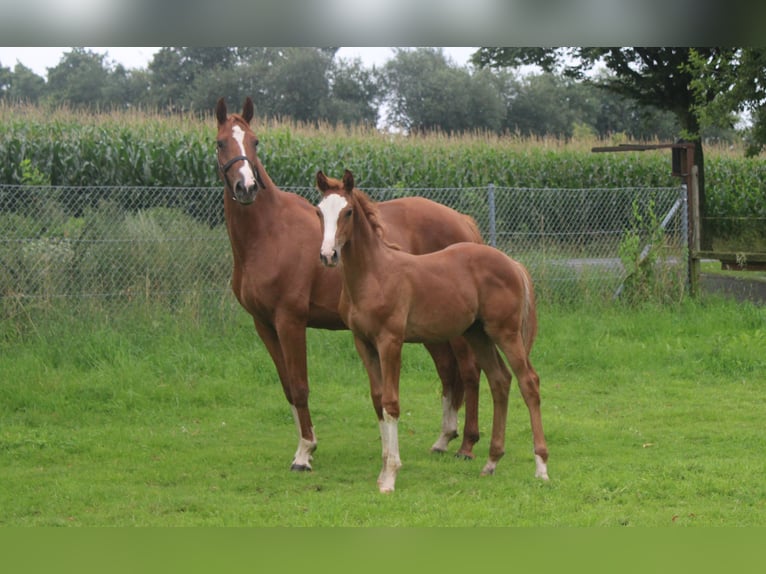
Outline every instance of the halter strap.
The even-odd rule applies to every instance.
[[[266,187],[255,164],[246,156],[240,155],[241,156],[236,156],[230,159],[224,164],[218,163],[218,167],[224,177],[225,185],[229,185],[228,181],[225,176],[227,172],[233,164],[239,161],[244,161],[250,165],[255,177],[256,182],[260,187],[261,189],[265,189]]]

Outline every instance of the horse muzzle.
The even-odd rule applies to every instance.
[[[237,181],[233,189],[233,197],[240,205],[250,205],[254,201],[259,188],[258,184],[254,182],[248,186],[241,181]]]
[[[337,249],[333,249],[330,254],[320,253],[320,260],[324,266],[332,268],[337,266],[339,262],[339,257]]]

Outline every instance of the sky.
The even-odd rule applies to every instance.
[[[0,65],[13,69],[18,61],[25,66],[40,76],[46,77],[48,68],[55,67],[60,61],[63,54],[71,49],[70,47],[0,47]],[[109,60],[123,65],[126,69],[146,68],[159,47],[87,47],[87,49],[100,54],[106,54]],[[393,57],[393,47],[342,47],[338,53],[339,57],[347,59],[360,58],[366,67],[380,66]],[[458,66],[465,66],[472,53],[476,51],[477,47],[444,47],[445,52]]]

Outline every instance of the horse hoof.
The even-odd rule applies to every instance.
[[[311,472],[312,470],[311,466],[307,465],[299,464],[294,464],[296,463],[292,464],[290,469],[291,471],[300,472]]]
[[[437,447],[433,447],[430,449],[432,454],[442,455],[446,453],[447,451],[448,450],[444,449]]]
[[[473,453],[469,452],[462,452],[458,451],[455,455],[455,458],[464,460],[468,461],[473,460],[475,459],[475,455]]]

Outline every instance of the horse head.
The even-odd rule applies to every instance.
[[[316,209],[322,224],[322,234],[323,238],[320,253],[320,259],[326,267],[335,267],[339,261],[340,250],[350,236],[351,230],[353,209],[351,196],[354,189],[354,180],[353,175],[349,170],[345,170],[343,181],[328,177],[320,170],[316,176],[316,184],[323,197]]]
[[[216,116],[218,125],[217,140],[217,155],[219,175],[223,181],[225,186],[231,193],[233,199],[243,205],[248,205],[253,202],[258,191],[265,187],[257,166],[258,162],[257,154],[258,138],[251,128],[250,123],[254,114],[253,100],[248,96],[243,105],[243,110],[241,114],[228,114],[225,99],[221,98],[217,101]]]

